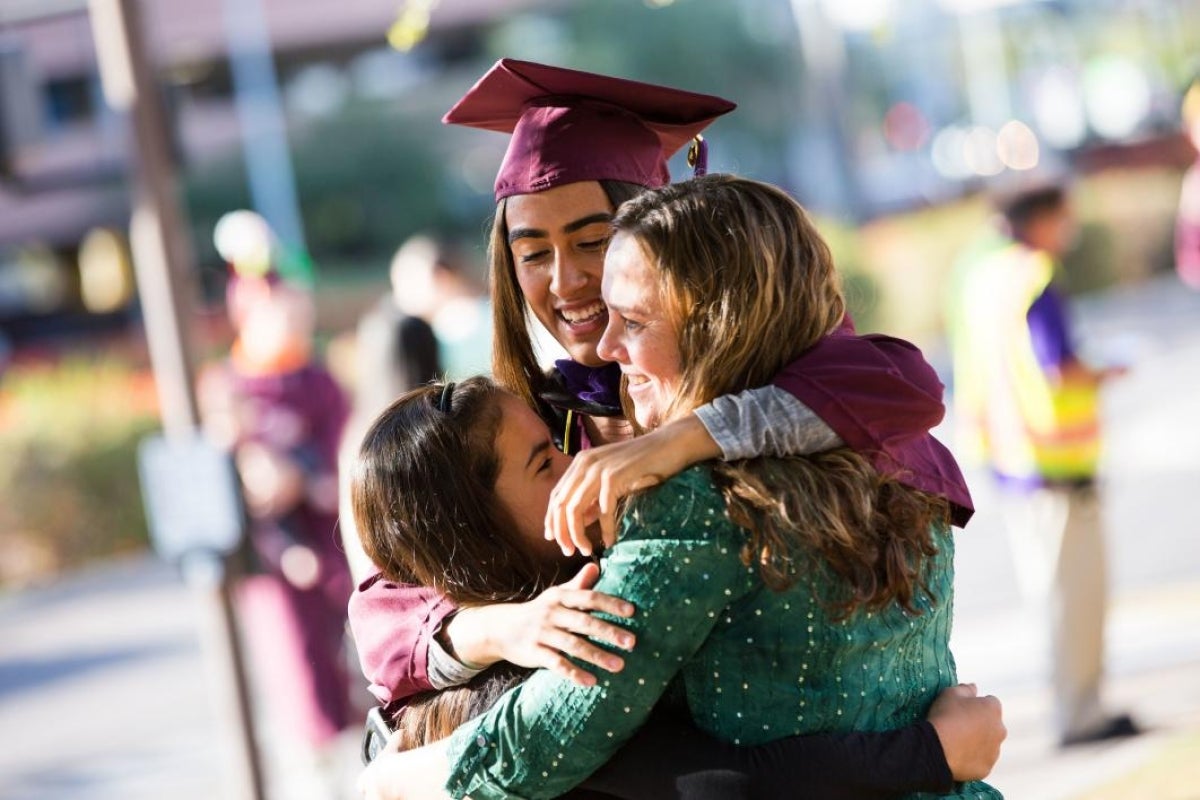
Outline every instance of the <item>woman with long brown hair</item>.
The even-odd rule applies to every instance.
[[[446,742],[403,754],[386,754],[364,777],[372,797],[554,797],[578,784],[632,736],[664,694],[683,706],[700,729],[734,744],[755,745],[802,733],[885,729],[915,721],[956,677],[948,646],[953,586],[953,544],[946,501],[906,485],[846,448],[815,456],[694,467],[633,499],[623,517],[620,536],[604,558],[598,587],[635,603],[638,613],[621,623],[639,637],[623,668],[592,688],[570,685],[541,670],[504,696],[477,721],[461,726]],[[598,352],[620,364],[637,424],[653,430],[723,393],[764,381],[839,324],[844,306],[829,251],[797,203],[775,187],[729,176],[710,176],[647,193],[619,209],[606,261],[603,292],[610,318]],[[971,783],[951,793],[957,797],[999,797],[987,784]],[[437,565],[422,568],[436,581]]]

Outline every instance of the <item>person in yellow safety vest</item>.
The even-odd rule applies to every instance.
[[[1043,619],[1048,613],[1056,726],[1060,744],[1068,746],[1139,733],[1139,728],[1128,714],[1111,714],[1102,704],[1103,642],[1107,597],[1104,535],[1096,478],[1101,449],[1099,386],[1122,369],[1094,369],[1078,359],[1063,293],[1054,281],[1059,259],[1074,245],[1077,227],[1067,190],[1060,184],[1039,184],[998,196],[999,225],[961,257],[952,275],[947,319],[954,369],[954,401],[960,458],[989,468],[998,480],[1022,595]]]

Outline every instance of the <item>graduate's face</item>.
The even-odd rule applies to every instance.
[[[644,428],[652,428],[666,421],[664,417],[681,386],[682,374],[678,326],[665,301],[658,269],[640,242],[630,234],[620,233],[613,238],[606,255],[602,294],[609,311],[608,326],[597,348],[601,358],[619,363],[627,384],[627,394],[634,407],[636,421]]]
[[[495,447],[500,466],[495,489],[498,500],[516,524],[521,537],[533,553],[549,562],[562,560],[562,553],[555,543],[544,538],[544,522],[551,492],[570,462],[570,458],[555,447],[546,424],[523,402],[513,395],[505,394],[501,401],[502,416]]]
[[[613,208],[599,182],[585,181],[558,186],[543,192],[509,197],[505,204],[505,221],[518,283],[533,314],[564,348],[573,360],[589,366],[601,366],[603,362],[596,352],[596,346],[607,324],[607,313],[600,296],[600,283]]]

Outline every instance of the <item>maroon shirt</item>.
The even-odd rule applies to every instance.
[[[430,588],[394,583],[376,573],[359,584],[349,601],[349,621],[363,671],[369,682],[369,691],[383,706],[433,688],[428,677],[428,656],[430,640],[443,621],[456,608],[447,598]]]
[[[775,384],[798,398],[823,420],[853,449],[870,457],[875,468],[915,488],[948,498],[954,524],[964,526],[974,511],[964,477],[949,450],[928,432],[944,418],[943,385],[915,345],[884,335],[856,336],[848,316],[840,329],[820,341],[776,377]],[[428,648],[435,631],[455,607],[432,589],[393,583],[376,574],[360,584],[349,604],[349,618],[364,673],[369,680],[371,693],[385,705],[433,688],[428,677]]]

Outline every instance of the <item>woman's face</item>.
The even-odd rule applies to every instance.
[[[602,295],[609,312],[608,324],[597,348],[598,355],[605,360],[618,362],[627,381],[627,393],[634,407],[636,421],[644,428],[653,428],[665,421],[663,417],[681,387],[682,374],[677,325],[664,302],[659,271],[639,241],[631,235],[618,233],[611,241],[605,260]]]
[[[544,522],[551,491],[570,463],[571,458],[555,448],[546,424],[520,399],[506,393],[501,400],[501,421],[496,443],[496,451],[500,466],[495,489],[498,500],[516,524],[520,536],[534,554],[555,562],[562,560],[562,552],[555,543],[544,538]]]
[[[573,360],[589,366],[600,366],[604,361],[596,354],[596,346],[607,322],[607,313],[600,295],[600,284],[612,210],[607,196],[598,182],[586,181],[559,186],[540,193],[510,196],[505,203],[505,221],[518,283],[533,314],[564,348]]]

